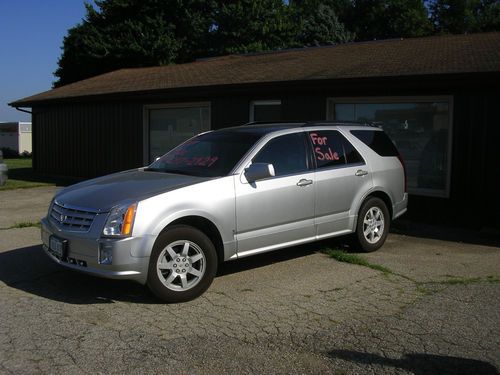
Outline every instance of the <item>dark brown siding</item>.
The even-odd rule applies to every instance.
[[[80,178],[88,178],[142,165],[142,106],[137,104],[115,103],[100,103],[98,104],[74,104],[33,108],[33,126],[34,168],[37,173]]]
[[[467,82],[469,89],[459,88],[465,86],[464,81],[442,82],[420,80],[411,83],[396,80],[389,85],[380,83],[365,84],[349,82],[342,84],[313,83],[287,88],[273,86],[212,93],[199,93],[179,98],[166,96],[143,97],[126,101],[63,104],[33,108],[33,133],[34,167],[37,172],[53,175],[89,178],[142,165],[143,145],[143,104],[206,101],[211,101],[211,127],[215,129],[243,124],[249,120],[249,105],[252,100],[273,99],[282,99],[282,118],[287,121],[320,120],[326,118],[326,101],[328,97],[385,96],[452,95],[454,99],[451,189],[449,198],[410,197],[408,216],[430,222],[445,222],[470,227],[500,227],[500,196],[498,192],[500,176],[500,150],[498,143],[500,136],[500,95],[496,84],[485,87],[486,82]]]
[[[286,95],[283,99],[282,103],[283,107],[283,120],[290,121],[303,121],[326,120],[326,96],[316,94],[304,95],[297,94],[299,95]]]
[[[249,104],[251,99],[245,96],[233,96],[231,97],[216,97],[211,102],[211,125],[212,129],[217,129],[244,124],[249,121]]]
[[[463,91],[454,93],[453,136],[450,197],[448,199],[417,196],[410,196],[409,215],[411,217],[429,222],[446,222],[462,227],[481,228],[479,227],[500,228],[500,217],[498,213],[500,206],[499,184],[500,178],[500,150],[498,142],[500,138],[500,94],[494,91],[468,92]]]
[[[452,175],[452,196],[457,214],[460,215],[460,207],[464,207],[471,213],[473,217],[480,216],[487,225],[500,228],[500,218],[498,214],[500,203],[499,187],[500,183],[500,149],[499,145],[500,133],[500,92],[464,92],[456,95],[455,104],[455,116],[454,153]]]

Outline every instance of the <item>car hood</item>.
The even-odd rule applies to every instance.
[[[128,202],[139,201],[158,194],[209,180],[210,178],[190,176],[159,172],[149,171],[145,171],[141,169],[134,170],[117,173],[82,182],[68,187],[60,191],[55,198],[58,203],[62,204],[96,211],[97,212],[107,212],[113,207],[121,203]]]

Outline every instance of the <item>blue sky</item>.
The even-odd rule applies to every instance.
[[[30,95],[51,89],[52,82],[56,79],[52,74],[57,68],[57,61],[60,56],[63,39],[68,29],[80,22],[85,15],[84,0],[0,0],[0,121],[31,121],[31,116],[7,106],[7,103]]]

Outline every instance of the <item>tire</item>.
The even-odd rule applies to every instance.
[[[378,250],[385,242],[389,231],[391,219],[387,206],[382,199],[374,197],[369,197],[362,205],[359,211],[358,216],[356,230],[355,234],[353,236],[353,246],[363,252],[372,252]]]
[[[197,229],[186,225],[175,225],[161,233],[154,244],[149,264],[147,284],[150,290],[159,298],[167,303],[185,302],[196,298],[205,292],[211,284],[216,274],[218,262],[216,250],[212,242],[204,233]]]

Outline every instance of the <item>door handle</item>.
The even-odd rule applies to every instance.
[[[309,185],[310,185],[314,182],[311,180],[306,179],[302,179],[298,181],[296,185],[300,187],[306,186]]]
[[[368,174],[368,171],[362,170],[357,170],[355,174],[355,176],[364,176]]]

